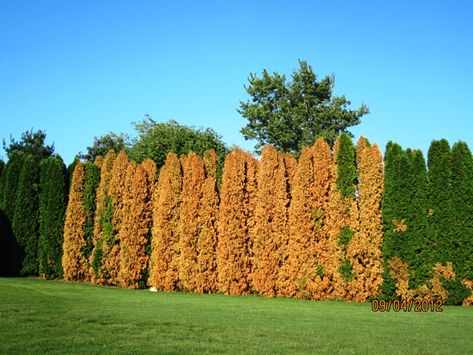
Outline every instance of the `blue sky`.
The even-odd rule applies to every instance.
[[[473,2],[467,1],[220,1],[51,1],[0,0],[0,138],[19,138],[21,133],[32,128],[46,130],[48,143],[54,142],[56,150],[68,164],[77,152],[86,150],[96,136],[112,131],[133,134],[132,122],[141,120],[147,112],[160,122],[174,119],[183,124],[211,128],[223,136],[225,142],[252,149],[253,143],[245,141],[239,132],[245,121],[237,112],[239,101],[247,99],[244,87],[251,72],[260,73],[263,68],[289,75],[301,59],[307,60],[319,76],[335,74],[335,94],[345,94],[355,108],[364,101],[372,112],[352,131],[356,137],[363,135],[384,148],[387,141],[392,140],[406,147],[419,148],[426,152],[432,139],[446,138],[452,143],[463,139],[473,148],[473,117],[471,108],[473,101]]]

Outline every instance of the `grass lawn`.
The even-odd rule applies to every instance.
[[[154,293],[144,290],[133,290],[23,278],[0,278],[0,353],[150,353],[285,353],[352,353],[365,354],[392,353],[446,354],[473,353],[473,308],[443,307],[443,313],[390,312],[386,313],[372,313],[370,303],[360,304],[340,302],[316,302],[287,299],[270,299],[254,296],[247,297],[177,293]]]

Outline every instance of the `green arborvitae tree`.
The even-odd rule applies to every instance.
[[[384,161],[385,165],[385,181],[382,205],[384,232],[383,255],[383,264],[384,266],[382,292],[383,297],[388,298],[394,298],[396,294],[396,283],[390,274],[389,261],[396,257],[401,257],[401,259],[409,258],[406,254],[408,250],[407,245],[408,238],[406,226],[406,216],[408,213],[410,201],[411,187],[411,160],[406,152],[397,144],[390,142],[387,145]]]
[[[2,184],[0,206],[3,210],[7,218],[11,224],[15,208],[15,198],[18,187],[21,172],[24,160],[25,154],[17,152],[18,153],[12,153],[6,165],[2,174]]]
[[[430,251],[427,236],[428,201],[427,194],[427,189],[428,185],[426,163],[422,152],[418,150],[409,150],[406,152],[409,156],[411,161],[411,185],[410,189],[411,193],[410,206],[406,218],[407,232],[408,238],[406,247],[407,247],[409,258],[404,260],[408,263],[411,274],[411,278],[409,281],[409,286],[412,290],[427,283],[432,270],[432,266],[429,255]]]
[[[84,207],[86,218],[84,230],[84,238],[86,243],[83,248],[83,254],[86,260],[89,260],[93,250],[94,244],[94,218],[96,207],[96,191],[98,187],[100,179],[100,170],[95,163],[86,160],[85,165],[85,180],[83,200]]]
[[[436,262],[445,263],[452,260],[451,251],[452,224],[451,173],[451,152],[449,144],[445,139],[432,142],[428,152],[428,170],[429,184],[428,188],[429,208],[429,228],[428,232],[431,249],[430,254],[432,258],[432,265]]]
[[[336,187],[343,198],[355,198],[356,171],[355,158],[355,149],[351,138],[348,134],[344,133],[340,135],[337,151],[336,149],[337,174]]]
[[[452,173],[451,177],[452,185],[452,209],[453,215],[451,228],[452,238],[449,246],[451,250],[450,256],[453,264],[456,275],[455,280],[456,285],[444,285],[449,292],[449,303],[456,304],[460,304],[467,295],[471,292],[463,286],[462,281],[465,279],[473,281],[473,157],[466,143],[462,142],[458,142],[452,146],[451,165]]]
[[[63,235],[65,212],[67,205],[67,174],[65,165],[60,157],[53,156],[41,161],[40,166],[40,183],[39,206],[39,233],[38,252],[39,274],[46,278],[58,278],[62,276],[62,253]]]
[[[17,193],[15,199],[15,206],[12,224],[12,229],[18,242],[23,249],[25,254],[22,267],[21,273],[25,275],[36,275],[38,272],[38,255],[37,251],[39,226],[38,199],[39,165],[32,155],[25,156],[20,176]]]

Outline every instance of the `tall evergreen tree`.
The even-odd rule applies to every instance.
[[[39,235],[38,252],[39,274],[47,278],[57,278],[62,276],[62,267],[61,263],[62,255],[63,233],[65,214],[67,203],[67,175],[65,165],[60,157],[52,156],[41,161],[40,166],[40,184],[39,207]]]
[[[179,243],[180,235],[178,225],[179,224],[182,184],[182,169],[181,164],[175,153],[169,153],[165,163],[160,172],[156,190],[157,197],[154,199],[153,214],[152,241],[152,250],[150,264],[150,272],[148,284],[159,289],[169,291],[177,290],[180,288],[179,277]]]
[[[39,215],[38,211],[39,204],[38,200],[39,186],[39,163],[34,159],[32,155],[25,155],[23,164],[18,184],[18,189],[15,198],[15,207],[12,222],[12,228],[20,246],[24,249],[25,255],[22,268],[21,273],[25,275],[38,275],[38,248],[39,226]]]
[[[17,153],[12,153],[6,165],[2,174],[2,184],[0,206],[3,210],[5,214],[7,219],[12,222],[15,209],[15,198],[19,183],[21,173],[26,154],[25,153],[15,152]]]
[[[86,220],[86,215],[83,201],[84,201],[85,168],[83,163],[79,161],[75,166],[71,181],[69,196],[66,212],[64,228],[62,266],[65,280],[70,281],[82,281],[88,276],[87,261],[84,256],[83,251],[86,242],[84,236],[84,231]]]

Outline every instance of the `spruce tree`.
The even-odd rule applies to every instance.
[[[46,278],[58,278],[62,276],[62,267],[61,263],[62,253],[64,221],[67,204],[67,177],[66,168],[61,158],[57,156],[52,156],[41,161],[40,166],[40,184],[39,207],[39,237],[38,250],[39,274]]]
[[[39,165],[32,155],[25,155],[18,184],[18,189],[15,198],[15,206],[12,224],[12,229],[18,242],[23,249],[25,254],[23,261],[21,273],[24,275],[38,275],[38,248],[39,226],[39,216],[38,209],[39,205],[38,196],[39,188],[38,184],[39,180]]]

